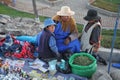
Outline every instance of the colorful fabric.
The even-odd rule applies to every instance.
[[[33,46],[28,42],[24,42],[24,46],[23,44],[22,49],[20,53],[14,53],[12,56],[16,58],[29,58],[33,59],[34,58],[33,54],[35,49],[34,50],[34,46]]]
[[[16,39],[22,41],[26,41],[31,43],[36,44],[36,35],[34,36],[16,36]]]
[[[7,46],[3,43],[5,43],[6,38],[1,39],[0,42],[0,50],[1,56],[9,57],[13,57],[12,56],[16,58],[34,58],[33,54],[35,49],[33,48],[35,47],[28,42],[23,42],[15,39],[13,35],[11,35],[11,37],[13,40],[13,44],[9,45],[11,46]]]

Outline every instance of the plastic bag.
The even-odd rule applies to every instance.
[[[58,66],[57,64],[56,67],[57,71],[65,74],[71,73],[71,68],[67,60],[65,63],[65,68],[60,68],[59,64]]]

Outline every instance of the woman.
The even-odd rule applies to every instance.
[[[91,53],[98,61],[99,62],[104,63],[102,64],[107,65],[107,63],[102,57],[97,54],[98,51],[100,46],[101,36],[102,25],[101,24],[101,17],[99,16],[98,15],[97,11],[93,9],[90,9],[89,11],[88,9],[87,16],[83,17],[85,18],[83,19],[87,21],[87,23],[84,27],[82,33],[80,41],[81,41],[81,50],[87,52],[87,53]]]
[[[89,53],[94,52],[95,54],[98,50],[100,46],[100,42],[101,32],[102,25],[101,27],[101,17],[99,16],[98,15],[96,10],[91,9],[89,10],[88,11],[87,16],[84,17],[84,20],[88,21],[86,25],[84,27],[82,32],[81,41],[81,47],[82,51],[85,51]]]
[[[78,32],[75,20],[74,19],[72,16],[73,15],[76,13],[73,11],[71,11],[70,7],[66,6],[62,6],[64,7],[61,7],[61,10],[57,12],[57,13],[53,18],[54,22],[55,20],[56,25],[55,30],[54,32],[57,44],[58,50],[60,53],[63,53],[67,51],[67,52],[76,53],[80,52],[80,43],[78,39]]]

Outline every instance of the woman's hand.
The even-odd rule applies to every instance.
[[[72,38],[68,37],[64,40],[64,44],[67,45],[70,43],[71,39]]]

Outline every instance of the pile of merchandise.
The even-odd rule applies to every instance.
[[[40,69],[32,70],[29,72],[27,72],[24,70],[23,69],[25,62],[24,60],[13,60],[5,58],[7,59],[3,60],[0,59],[0,65],[1,63],[0,70],[0,80],[35,80],[33,79],[38,80],[59,80],[57,78],[49,74],[49,72],[44,72],[46,73],[40,72],[42,73],[38,72],[36,72]],[[38,60],[35,60],[34,63],[37,63]]]

